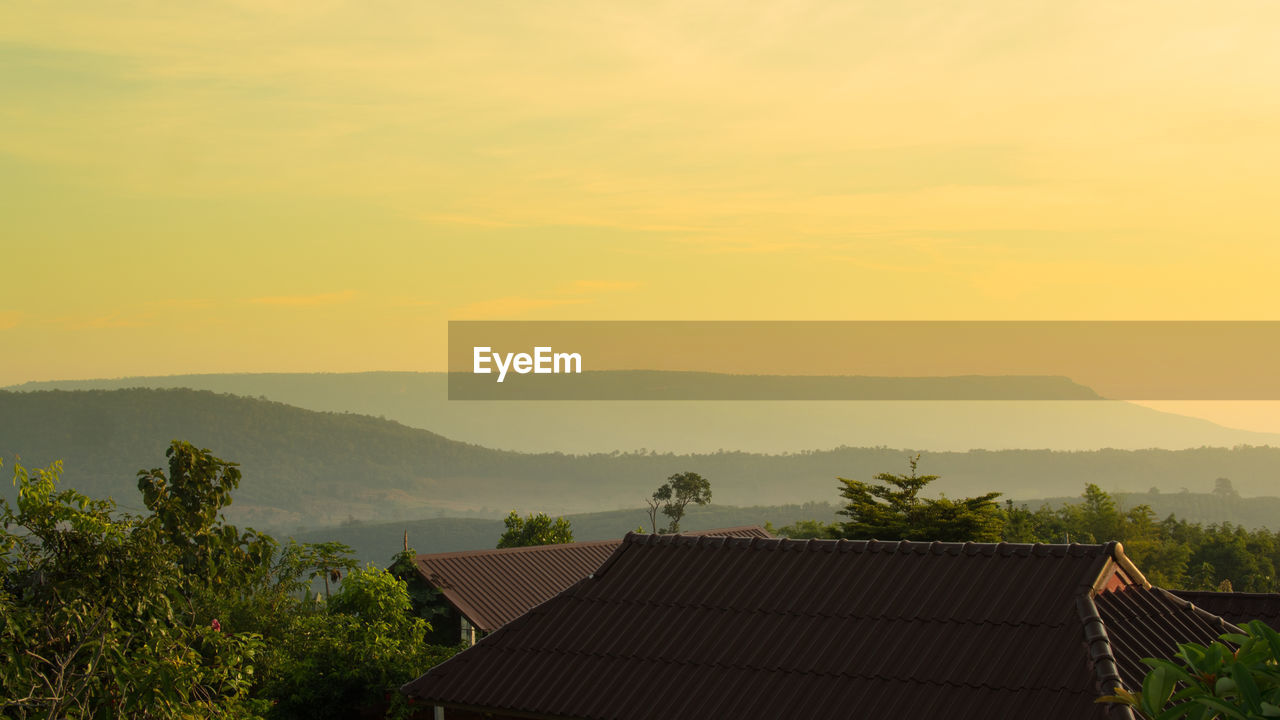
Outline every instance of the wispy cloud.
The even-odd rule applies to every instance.
[[[304,295],[266,296],[249,299],[249,302],[254,304],[293,307],[310,307],[332,305],[348,302],[354,299],[358,293],[352,289],[339,292]]]
[[[192,310],[204,310],[217,308],[219,304],[215,300],[207,298],[170,298],[156,301],[150,304],[156,308],[167,309]]]
[[[497,219],[470,215],[450,214],[429,214],[419,216],[423,221],[434,224],[472,226],[498,228],[509,228],[520,227],[521,224]]]
[[[419,297],[397,297],[389,300],[389,306],[397,308],[421,308],[434,307],[440,305],[440,301]]]
[[[634,281],[581,280],[577,280],[562,290],[567,293],[582,294],[586,293],[613,292],[632,290],[641,287],[642,283]]]
[[[22,319],[23,314],[18,311],[9,311],[0,311],[0,330],[7,330],[18,326]]]
[[[487,319],[509,319],[523,316],[535,311],[559,306],[585,304],[591,301],[585,298],[537,298],[510,296],[481,301],[459,307],[452,314],[453,318],[470,320]]]
[[[144,319],[137,317],[129,318],[121,317],[117,312],[106,315],[81,317],[62,317],[54,319],[53,322],[69,330],[92,330],[140,327],[149,324]]]

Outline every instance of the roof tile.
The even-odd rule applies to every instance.
[[[480,631],[491,632],[511,621],[592,573],[622,544],[622,540],[601,541],[490,550],[483,550],[417,555],[416,562],[419,573],[438,590]],[[750,538],[772,538],[768,532],[757,526],[738,527],[685,533],[690,536],[719,535]]]
[[[1280,630],[1280,594],[1268,593],[1186,591],[1171,591],[1176,596],[1236,624],[1241,624],[1251,620],[1261,620],[1274,629]]]
[[[1092,702],[1118,679],[1134,687],[1141,683],[1141,657],[1163,653],[1176,642],[1212,640],[1226,625],[1165,592],[1136,586],[1092,597],[1093,582],[1121,556],[1118,545],[1043,545],[764,540],[631,535],[595,573],[405,687],[405,691],[429,702],[554,717],[620,720],[761,717],[846,718],[852,712],[868,717],[1034,718],[1038,720],[1129,717],[1125,709]]]

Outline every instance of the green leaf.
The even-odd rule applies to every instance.
[[[1224,714],[1228,717],[1240,720],[1251,720],[1245,714],[1238,709],[1218,698],[1212,697],[1198,697],[1193,701],[1215,711],[1220,715]]]
[[[1174,705],[1162,711],[1157,714],[1149,713],[1155,720],[1178,720],[1203,707],[1193,702],[1190,701]]]
[[[1154,668],[1162,668],[1177,680],[1190,685],[1196,684],[1197,681],[1180,666],[1168,660],[1152,658],[1146,658],[1142,662]]]
[[[1153,715],[1166,705],[1176,685],[1177,679],[1164,667],[1157,667],[1147,674],[1143,681],[1142,694],[1142,709],[1149,715]]]
[[[1237,663],[1231,669],[1232,676],[1241,696],[1249,710],[1255,713],[1262,713],[1261,704],[1262,700],[1260,692],[1247,666]]]
[[[1237,690],[1237,685],[1233,678],[1227,676],[1218,677],[1213,689],[1214,696],[1223,697],[1234,694]]]

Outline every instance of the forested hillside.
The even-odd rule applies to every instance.
[[[1202,419],[1181,416],[1119,401],[996,401],[702,401],[450,401],[443,373],[368,372],[364,373],[278,373],[182,375],[26,383],[11,389],[27,391],[61,389],[191,388],[268,399],[315,411],[352,412],[385,418],[488,447],[531,452],[589,453],[651,449],[661,452],[698,453],[729,449],[773,454],[848,446],[918,447],[932,451],[972,449],[1041,448],[1060,450],[1167,448],[1178,449],[1203,446],[1280,445],[1280,436],[1223,427]],[[1086,390],[1064,382],[1062,397],[1083,397]],[[677,374],[672,383],[689,379]]]
[[[1217,477],[1229,477],[1240,495],[1268,495],[1280,486],[1280,448],[1247,446],[1185,450],[1111,450],[1064,452],[1041,450],[931,452],[929,448],[845,448],[772,456],[742,451],[687,455],[632,452],[583,455],[515,453],[456,442],[434,433],[367,416],[309,411],[274,402],[202,391],[133,389],[114,391],[0,393],[0,455],[20,455],[30,467],[63,459],[67,482],[92,494],[129,498],[136,493],[136,471],[160,464],[162,451],[172,439],[185,439],[241,463],[245,478],[229,512],[235,521],[286,530],[358,520],[407,520],[445,513],[498,517],[513,507],[559,514],[636,507],[667,475],[690,469],[712,480],[717,504],[745,506],[833,500],[836,476],[858,478],[904,467],[907,456],[923,450],[922,468],[943,478],[933,490],[953,496],[997,490],[1012,498],[1051,497],[1073,493],[1090,481],[1109,491],[1142,492],[1148,489],[1209,491]]]

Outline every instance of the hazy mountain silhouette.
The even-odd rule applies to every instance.
[[[359,413],[391,419],[465,442],[518,451],[587,453],[650,449],[662,452],[713,452],[722,449],[775,453],[853,446],[917,447],[938,450],[1037,448],[1060,450],[1108,448],[1125,449],[1280,444],[1280,435],[1225,428],[1209,421],[1166,413],[1123,402],[1091,400],[1033,401],[615,401],[449,401],[444,373],[375,372],[346,374],[219,374],[29,383],[11,389],[112,389],[138,387],[203,389],[274,400],[310,410]],[[1094,397],[1088,389],[1058,378],[1062,397]],[[689,381],[674,372],[671,382]]]
[[[513,508],[559,514],[636,507],[667,475],[691,469],[711,479],[717,504],[747,506],[837,500],[835,477],[867,478],[881,471],[903,471],[913,448],[849,447],[779,455],[735,451],[699,454],[637,452],[572,455],[557,453],[526,454],[480,447],[395,422],[357,414],[312,412],[281,403],[205,391],[136,389],[128,390],[0,392],[0,452],[9,462],[17,454],[28,467],[66,460],[66,483],[95,495],[113,495],[127,508],[139,508],[136,471],[165,465],[164,451],[171,439],[185,439],[242,464],[245,479],[228,514],[235,520],[270,528],[327,525],[349,519],[390,520],[420,518],[442,513],[498,516]],[[1280,449],[1268,447],[1080,451],[1018,450],[953,452],[915,446],[926,453],[920,468],[944,478],[929,489],[955,496],[998,490],[1015,499],[1075,494],[1089,481],[1111,491],[1141,492],[1155,485],[1169,493],[1183,487],[1208,490],[1216,477],[1229,477],[1242,495],[1271,495],[1280,477]]]

